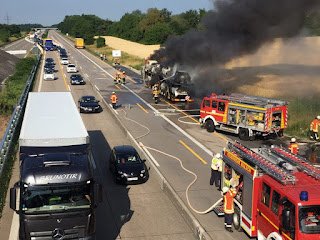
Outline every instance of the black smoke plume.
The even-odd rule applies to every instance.
[[[203,69],[207,66],[219,66],[226,63],[234,58],[253,53],[259,49],[264,44],[270,42],[276,38],[286,38],[295,36],[300,32],[303,26],[307,15],[320,4],[320,0],[216,0],[214,3],[214,10],[210,11],[203,19],[202,24],[202,30],[197,30],[193,29],[183,36],[178,37],[174,36],[169,37],[164,47],[154,53],[152,57],[165,65],[173,65],[178,64],[187,68],[198,69]],[[209,75],[205,70],[205,75]]]

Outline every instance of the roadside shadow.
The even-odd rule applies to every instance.
[[[131,204],[129,196],[129,187],[125,185],[118,185],[114,183],[112,176],[109,170],[109,158],[111,151],[111,147],[100,130],[95,131],[88,131],[90,137],[91,147],[95,165],[94,170],[94,180],[102,185],[103,189],[103,199],[96,209],[95,213],[96,215],[96,240],[110,240],[117,239],[124,224],[130,220],[134,212],[131,209]]]

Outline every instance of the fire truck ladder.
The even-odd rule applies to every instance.
[[[318,180],[320,179],[320,170],[319,168],[314,166],[308,162],[307,161],[306,159],[298,155],[292,153],[286,149],[283,148],[279,146],[274,146],[270,148],[272,152],[273,153],[289,162],[300,169],[308,175],[312,176],[313,177]]]
[[[280,182],[285,185],[289,182],[293,183],[294,184],[296,180],[294,175],[287,171],[282,168],[266,158],[265,158],[248,148],[237,142],[234,143],[228,142],[228,148],[238,153],[240,156],[244,158],[252,164],[256,166],[257,166],[264,171],[269,175],[273,177]]]

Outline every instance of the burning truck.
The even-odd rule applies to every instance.
[[[193,86],[190,75],[184,71],[176,71],[170,67],[165,67],[161,65],[155,60],[147,60],[145,64],[142,68],[141,74],[145,84],[145,86],[150,88],[157,83],[159,84],[161,93],[166,99],[175,102],[193,102],[189,94],[190,91]]]

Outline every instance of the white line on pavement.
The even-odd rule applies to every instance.
[[[100,92],[99,88],[95,85],[94,85],[98,92],[99,90]]]
[[[19,214],[18,214],[14,212],[13,215],[10,231],[9,238],[9,240],[16,240],[18,239],[19,229]],[[18,189],[17,193],[17,197],[16,199],[20,199],[19,196],[20,196],[20,192]],[[19,200],[17,202],[17,206],[19,206]]]
[[[140,146],[142,146],[143,149],[153,162],[157,167],[160,167],[159,163],[158,163],[148,150],[148,149],[145,148],[143,144],[144,143],[139,142]]]

